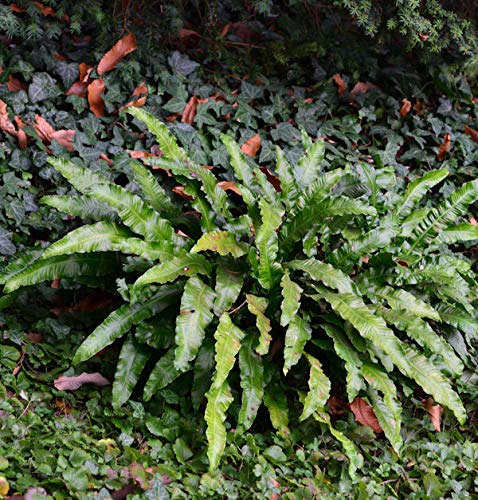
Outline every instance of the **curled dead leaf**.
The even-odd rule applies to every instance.
[[[410,101],[406,98],[404,98],[403,100],[402,98],[402,103],[400,109],[400,117],[403,118],[410,112],[412,106]]]
[[[148,95],[148,88],[144,81],[136,87],[132,94],[132,96],[136,96],[138,97],[144,94],[144,95]]]
[[[84,372],[77,376],[63,376],[58,378],[54,380],[54,387],[59,390],[65,391],[70,390],[76,390],[85,384],[93,384],[100,387],[104,387],[110,385],[110,382],[98,372],[92,373],[86,373]]]
[[[269,183],[271,183],[274,188],[278,193],[282,192],[281,186],[280,179],[276,176],[268,169],[262,166],[258,168],[266,175],[266,176]]]
[[[425,400],[424,405],[425,409],[429,415],[432,424],[436,431],[440,433],[441,427],[441,416],[443,412],[443,408],[439,404],[435,404],[433,397],[429,397]]]
[[[356,397],[350,405],[350,408],[354,415],[355,419],[363,425],[370,427],[375,433],[382,433],[383,431],[374,412],[372,407],[361,397]]]
[[[198,102],[198,100],[197,96],[192,96],[187,103],[183,111],[181,118],[181,122],[183,123],[187,123],[191,125],[193,124],[196,113],[197,106]]]
[[[439,147],[437,154],[437,157],[438,161],[442,162],[445,158],[446,154],[449,150],[451,146],[451,138],[449,133],[445,133],[443,142]]]
[[[347,86],[343,80],[340,74],[337,73],[332,76],[333,80],[337,86],[339,97],[343,96],[347,88]]]
[[[194,199],[193,196],[189,195],[190,194],[185,193],[185,187],[183,186],[177,186],[173,188],[172,191],[182,197],[189,200],[193,200]]]
[[[255,157],[261,145],[261,139],[258,133],[245,142],[241,147],[241,151],[245,154],[251,157]]]
[[[22,129],[25,125],[20,118],[17,116],[14,118],[18,128],[18,130],[15,126],[11,120],[10,120],[7,108],[7,104],[2,100],[0,98],[0,130],[1,130],[17,138],[20,149],[24,149],[27,144],[27,138],[26,134]]]
[[[99,156],[99,158],[107,163],[109,167],[111,167],[113,166],[113,162],[105,153],[101,153]]]
[[[102,75],[106,72],[112,70],[120,60],[133,51],[137,48],[136,40],[133,33],[130,33],[121,39],[103,56],[98,65],[97,70],[98,74]]]
[[[231,181],[222,181],[217,183],[217,186],[224,190],[224,191],[228,191],[229,190],[241,196],[241,193],[235,182]]]
[[[478,221],[473,217],[471,217],[469,222],[470,222],[471,225],[478,226]]]
[[[70,151],[74,150],[73,142],[75,134],[75,130],[65,129],[55,131],[53,127],[42,117],[39,115],[35,115],[35,121],[33,124],[33,128],[44,143],[49,144],[54,140],[66,148]]]
[[[89,84],[87,88],[88,92],[88,100],[90,109],[96,117],[104,116],[105,112],[104,105],[104,101],[101,96],[105,91],[105,84],[103,79],[99,78],[94,80]]]
[[[471,140],[477,143],[478,143],[478,131],[470,127],[465,125],[464,130],[466,135],[467,134],[471,139]]]
[[[356,94],[365,93],[369,90],[377,88],[376,85],[375,85],[370,82],[357,82],[351,91],[351,94],[356,95]]]

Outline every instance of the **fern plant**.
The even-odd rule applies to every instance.
[[[303,403],[300,421],[312,417],[325,424],[344,447],[350,459],[352,476],[363,459],[349,438],[334,427],[326,407],[332,383],[344,373],[349,402],[359,395],[370,403],[387,438],[398,453],[401,447],[401,406],[395,381],[409,379],[454,413],[461,424],[467,419],[465,409],[451,381],[462,372],[474,343],[477,325],[472,303],[476,296],[476,282],[469,263],[449,247],[457,241],[478,239],[478,227],[459,220],[478,195],[478,180],[468,183],[434,208],[422,204],[425,194],[447,176],[447,170],[432,171],[410,183],[405,191],[397,192],[394,171],[365,164],[331,171],[323,171],[324,143],[302,136],[306,152],[296,165],[291,165],[278,147],[275,175],[261,171],[228,135],[221,136],[230,156],[229,183],[220,182],[214,172],[191,161],[165,126],[141,108],[131,108],[127,111],[143,122],[156,137],[164,154],[158,161],[183,186],[184,208],[178,205],[145,167],[134,162],[131,169],[141,197],[72,161],[52,158],[48,161],[82,194],[81,199],[47,195],[42,201],[65,212],[87,218],[94,216],[104,220],[77,228],[38,255],[12,265],[3,277],[5,301],[19,289],[49,279],[80,276],[83,282],[113,273],[125,304],[111,314],[81,343],[72,363],[82,363],[118,339],[123,338],[113,388],[113,404],[118,407],[127,401],[141,377],[147,377],[143,392],[145,401],[189,371],[192,404],[199,409],[205,395],[209,466],[215,470],[225,449],[227,413],[235,397],[241,401],[236,424],[240,433],[250,429],[262,403],[268,409],[272,425],[282,434],[289,433],[288,398],[294,397]],[[308,370],[308,383],[287,374]]]

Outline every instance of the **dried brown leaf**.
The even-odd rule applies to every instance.
[[[65,95],[69,96],[70,95],[76,95],[80,97],[86,97],[88,88],[88,84],[84,82],[80,81],[75,81],[68,90]]]
[[[478,131],[470,127],[465,125],[464,130],[466,135],[467,134],[474,142],[478,143]]]
[[[478,221],[473,217],[471,217],[469,222],[471,222],[469,223],[475,226],[478,226]]]
[[[439,147],[437,154],[437,157],[438,161],[442,162],[445,158],[446,154],[449,150],[451,146],[451,138],[449,133],[445,133],[443,142]]]
[[[104,116],[105,112],[104,105],[104,101],[101,96],[105,91],[105,84],[103,79],[99,78],[92,81],[87,87],[88,91],[88,99],[90,110],[94,113],[96,117]]]
[[[71,391],[76,390],[85,384],[93,384],[97,386],[102,387],[110,385],[110,382],[98,372],[92,373],[86,373],[84,372],[77,376],[63,376],[58,378],[54,380],[54,386],[56,389],[64,391],[71,390]]]
[[[343,80],[340,74],[337,73],[332,76],[333,80],[337,86],[339,97],[343,96],[347,88],[347,86]]]
[[[147,95],[148,95],[148,88],[144,81],[136,87],[132,94],[132,96],[136,96],[138,97],[144,94]]]
[[[193,200],[194,199],[193,196],[189,195],[190,194],[185,193],[185,187],[183,186],[177,186],[173,188],[172,191],[182,197],[189,200]]]
[[[351,91],[351,94],[355,95],[358,94],[362,93],[366,93],[368,90],[377,88],[376,85],[375,85],[370,82],[357,82]]]
[[[73,142],[75,134],[75,130],[65,129],[61,129],[63,130],[54,131],[51,137],[51,141],[56,140],[60,145],[64,146],[67,150],[72,151],[74,150]]]
[[[251,157],[255,157],[261,145],[261,139],[258,133],[245,142],[241,147],[242,152],[247,155]]]
[[[276,176],[268,169],[262,166],[258,168],[266,175],[267,179],[272,185],[277,192],[282,192],[281,186],[280,179]]]
[[[137,48],[136,40],[133,33],[130,33],[121,39],[103,56],[98,65],[97,70],[98,74],[101,75],[108,71],[112,70],[120,60],[133,51]]]
[[[231,181],[222,181],[217,183],[217,186],[224,190],[224,191],[228,191],[229,190],[241,196],[241,193],[235,182]]]
[[[192,96],[186,105],[183,111],[181,118],[181,122],[190,124],[191,125],[193,124],[196,113],[197,105],[198,104],[198,100],[197,96]]]
[[[113,296],[105,291],[99,290],[95,290],[80,300],[72,306],[61,306],[49,309],[51,310],[49,311],[57,316],[64,313],[81,312],[93,312],[110,306],[113,302]]]
[[[50,144],[54,139],[61,145],[65,147],[70,151],[74,151],[73,142],[75,132],[74,130],[64,129],[56,131],[54,129],[44,118],[39,115],[35,115],[35,121],[33,127],[36,132],[43,142]]]
[[[402,103],[400,109],[400,114],[401,118],[404,118],[410,111],[412,106],[410,101],[406,98],[404,98],[403,100],[402,98]]]
[[[426,410],[430,417],[431,422],[436,431],[440,433],[441,427],[441,416],[443,412],[443,408],[439,404],[435,404],[435,403],[432,397],[428,397],[425,401],[424,405]]]
[[[375,433],[379,433],[383,432],[383,431],[374,412],[372,407],[361,397],[356,397],[350,405],[350,409],[351,409],[355,417],[355,419],[363,425],[370,427]]]

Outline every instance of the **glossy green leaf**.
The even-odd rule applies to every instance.
[[[302,355],[305,345],[310,339],[312,335],[312,329],[308,322],[303,319],[300,315],[296,315],[290,322],[287,329],[285,337],[284,361],[283,371],[285,375],[291,367],[297,364]]]
[[[86,194],[89,193],[92,188],[99,185],[112,185],[108,178],[100,174],[64,158],[58,158],[50,157],[46,160],[67,179],[72,186],[82,193]]]
[[[243,270],[234,259],[227,257],[218,259],[216,274],[216,280],[215,291],[216,297],[214,303],[214,314],[219,317],[225,312],[231,308],[237,299],[243,286],[245,275]]]
[[[242,245],[238,243],[233,233],[225,231],[215,231],[203,234],[191,250],[192,253],[210,250],[216,252],[220,255],[225,255],[229,254],[235,257],[240,257],[246,253]]]
[[[285,437],[290,435],[288,406],[285,394],[281,386],[275,383],[266,386],[263,401],[269,412],[270,419],[273,426],[281,436]]]
[[[285,271],[281,280],[281,290],[283,299],[281,306],[281,317],[280,322],[281,326],[287,326],[296,315],[299,309],[302,289],[298,284],[291,280],[288,271]]]
[[[256,352],[261,355],[267,354],[272,338],[270,334],[271,328],[270,319],[265,314],[268,304],[267,298],[259,297],[251,294],[247,294],[246,299],[249,311],[256,316],[256,326],[260,333],[259,343],[256,348]]]
[[[304,189],[311,185],[320,173],[325,153],[325,142],[322,140],[317,140],[308,148],[303,156],[295,166],[294,168],[295,178],[299,189]]]
[[[419,317],[424,317],[440,321],[440,315],[433,307],[413,295],[413,294],[402,289],[394,289],[388,286],[376,289],[376,295],[386,300],[391,308],[397,310],[404,310]]]
[[[117,218],[117,215],[104,203],[102,203],[90,195],[84,194],[81,196],[59,196],[57,195],[45,196],[40,199],[40,203],[53,207],[62,212],[85,219],[104,220],[104,219],[113,220]]]
[[[170,348],[161,358],[156,364],[149,377],[144,388],[144,394],[143,396],[145,401],[149,401],[156,392],[165,387],[178,378],[183,373],[174,367],[174,359],[175,357],[174,348]]]
[[[199,350],[193,366],[193,380],[191,390],[191,397],[194,409],[197,411],[202,403],[206,393],[210,386],[214,368],[214,343],[206,339],[205,340]]]
[[[180,312],[176,320],[176,337],[175,368],[181,371],[186,371],[189,367],[190,362],[196,357],[198,351],[201,346],[205,336],[205,329],[213,319],[213,315],[211,311],[215,295],[212,289],[205,284],[197,277],[192,277],[186,283],[181,300]]]
[[[305,355],[310,365],[310,372],[308,384],[309,386],[309,391],[305,398],[303,411],[300,417],[301,421],[305,420],[318,410],[323,411],[326,403],[330,395],[331,383],[328,377],[324,374],[321,363],[314,357],[306,353]]]
[[[468,223],[462,223],[446,228],[438,234],[435,241],[439,243],[444,243],[449,245],[454,243],[478,240],[478,227],[472,224]]]

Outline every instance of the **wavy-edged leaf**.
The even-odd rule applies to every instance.
[[[286,437],[290,434],[288,406],[285,394],[281,386],[275,382],[265,388],[263,400],[269,412],[270,419],[273,426],[281,436]]]
[[[4,293],[10,293],[22,286],[28,286],[37,284],[43,281],[64,278],[82,276],[104,276],[117,270],[119,263],[116,257],[111,254],[101,253],[103,254],[92,254],[84,255],[78,254],[57,256],[42,260],[37,260],[10,278],[6,282],[4,289]]]
[[[176,139],[172,133],[170,132],[165,124],[161,122],[150,113],[142,109],[135,107],[130,107],[125,110],[126,112],[134,116],[145,124],[150,132],[155,136],[160,146],[164,156],[167,159],[187,160],[187,155],[183,149],[178,146]]]
[[[83,194],[87,194],[92,188],[101,184],[111,184],[108,178],[99,173],[79,165],[70,160],[63,158],[48,157],[47,161],[66,178],[73,187]]]
[[[183,372],[189,368],[189,364],[196,356],[205,336],[205,329],[213,319],[213,315],[211,311],[215,295],[212,289],[205,284],[197,277],[192,277],[186,283],[181,300],[180,312],[176,320],[176,335],[175,368]]]
[[[171,200],[168,194],[161,186],[151,172],[137,162],[133,162],[131,165],[135,180],[142,190],[149,205],[160,214],[164,213],[171,215],[180,213],[179,209]]]
[[[459,397],[437,367],[425,356],[398,339],[388,327],[382,318],[373,314],[371,310],[365,305],[361,298],[352,294],[336,294],[321,288],[319,296],[324,298],[341,317],[351,323],[363,337],[369,340],[377,347],[387,354],[400,371],[418,383],[423,389],[434,397],[437,402],[450,408],[454,413],[461,424],[466,420],[466,412]]]
[[[316,140],[306,151],[294,168],[295,179],[299,189],[304,189],[311,185],[320,173],[321,169],[321,165],[323,161],[325,153],[325,142],[321,140]]]
[[[452,347],[439,335],[434,331],[428,323],[420,318],[410,315],[407,311],[401,310],[390,311],[383,308],[381,312],[385,319],[399,329],[406,332],[409,337],[414,340],[420,345],[429,349],[434,353],[441,355],[445,364],[451,373],[459,375],[463,372],[464,367],[462,362],[456,355]]]
[[[139,288],[151,283],[165,283],[173,281],[180,276],[193,276],[197,274],[209,275],[211,271],[211,265],[205,257],[201,255],[182,252],[178,252],[178,254],[169,260],[156,265],[152,267],[141,276],[137,280],[134,284],[134,288]]]
[[[255,340],[253,336],[249,336],[243,344],[239,353],[240,383],[242,390],[242,401],[238,419],[238,424],[243,431],[247,431],[253,423],[257,415],[258,410],[262,402],[264,391],[264,371],[261,356],[255,353],[253,347]]]
[[[151,373],[145,385],[143,397],[145,401],[149,401],[156,392],[165,387],[178,378],[183,373],[174,367],[174,359],[175,357],[174,348],[170,348],[161,358],[156,364]]]
[[[214,343],[206,338],[198,352],[198,353],[194,363],[193,372],[193,378],[191,390],[191,396],[193,407],[197,412],[204,399],[206,393],[210,385],[214,369]]]
[[[221,387],[226,380],[235,363],[236,357],[241,347],[241,342],[245,335],[243,331],[234,324],[228,314],[224,313],[220,318],[218,327],[214,335],[216,340],[215,351],[215,356],[216,368],[213,381],[212,388]]]
[[[74,197],[70,196],[61,196],[57,195],[45,196],[40,199],[40,202],[52,207],[64,213],[84,219],[102,220],[107,219],[114,221],[117,217],[116,213],[105,204],[90,195],[84,194],[83,195]]]
[[[354,286],[352,280],[344,273],[340,270],[327,263],[321,262],[313,258],[305,260],[294,260],[284,265],[287,269],[300,270],[307,274],[315,281],[323,283],[328,287],[336,289],[342,293],[354,293]]]
[[[423,245],[431,242],[438,232],[442,231],[447,225],[452,223],[460,216],[466,213],[467,207],[478,198],[478,179],[466,183],[459,189],[453,192],[448,199],[441,203],[436,207],[429,210],[427,217],[416,227],[412,236],[413,240],[410,245],[410,248],[406,250],[406,254],[411,254],[414,250],[419,248]]]
[[[285,375],[291,367],[297,364],[302,355],[306,343],[310,340],[312,332],[311,326],[298,313],[290,322],[287,329],[285,337],[284,356],[284,362],[283,371]]]
[[[424,317],[440,321],[440,314],[432,306],[414,296],[413,294],[400,288],[394,289],[388,286],[376,288],[375,292],[376,296],[380,297],[386,300],[392,309],[399,310],[401,309],[406,311],[419,317]]]
[[[218,467],[226,445],[226,428],[224,423],[226,419],[226,413],[230,405],[234,399],[229,386],[225,381],[220,385],[212,385],[206,396],[208,401],[205,412],[205,419],[207,424],[206,435],[208,442],[208,449],[207,453],[209,461],[209,469],[214,472]]]
[[[336,197],[305,205],[299,212],[291,217],[283,226],[281,232],[282,241],[283,245],[288,245],[299,240],[315,225],[322,223],[325,217],[334,216],[339,216],[348,214],[353,215],[376,215],[376,209],[361,201],[341,196]]]
[[[129,331],[131,327],[155,315],[169,306],[177,299],[180,289],[176,286],[163,286],[161,290],[141,303],[129,304],[125,304],[108,316],[87,338],[80,346],[76,352],[72,363],[77,364],[90,358],[101,350],[109,345]]]
[[[76,253],[104,252],[109,251],[120,251],[126,254],[134,254],[151,259],[156,259],[164,257],[164,253],[160,249],[156,250],[154,244],[149,244],[143,240],[135,237],[129,230],[112,222],[100,222],[90,225],[82,226],[72,231],[46,249],[42,257],[44,259],[59,255],[64,255]]]
[[[227,231],[219,231],[204,233],[191,250],[192,253],[209,250],[214,251],[223,256],[229,254],[235,257],[240,257],[246,253],[242,245],[237,242],[234,234]]]
[[[134,389],[150,355],[147,346],[136,342],[132,334],[128,335],[123,344],[118,360],[112,392],[112,404],[114,408],[119,408],[129,399]]]
[[[259,202],[262,221],[261,225],[257,232],[255,243],[259,251],[259,272],[258,279],[261,286],[267,290],[272,288],[281,272],[280,267],[276,259],[279,247],[277,231],[282,221],[282,217],[284,213],[282,209],[272,206],[262,199]]]
[[[298,196],[298,189],[294,174],[293,168],[287,160],[284,153],[280,147],[276,145],[276,171],[279,177],[281,188],[281,197],[285,205],[289,209],[294,206],[294,202]]]
[[[414,205],[422,198],[425,193],[446,178],[449,173],[446,169],[429,171],[427,174],[411,182],[408,187],[407,190],[400,200],[400,201],[395,210],[395,214],[404,217],[409,215]]]
[[[403,443],[400,433],[402,408],[397,398],[397,393],[395,385],[386,372],[376,365],[367,362],[362,364],[361,371],[370,386],[367,391],[369,397],[376,416],[387,438],[392,445],[395,451],[399,454]],[[376,391],[380,391],[383,395],[383,401],[378,395]]]
[[[216,280],[215,291],[216,297],[214,303],[214,314],[219,317],[232,306],[237,299],[243,286],[245,275],[243,270],[234,259],[227,257],[219,258],[216,273]]]
[[[464,242],[469,241],[478,240],[478,226],[468,223],[461,223],[455,225],[451,227],[446,228],[437,235],[435,241],[439,243],[452,244],[458,242]]]
[[[14,277],[27,269],[32,264],[36,261],[40,259],[42,255],[42,251],[37,250],[33,251],[30,250],[16,256],[15,255],[15,260],[11,261],[3,270],[2,268],[2,274],[0,274],[0,284],[4,284],[10,280]]]
[[[358,451],[354,443],[341,432],[333,427],[330,418],[327,412],[318,410],[312,415],[316,420],[327,425],[332,435],[341,443],[350,462],[348,472],[353,481],[357,479],[356,471],[363,466],[363,456]]]
[[[296,315],[299,309],[301,296],[303,289],[291,279],[287,270],[286,269],[281,280],[281,291],[283,299],[281,306],[281,317],[280,322],[281,326],[287,326]]]
[[[256,326],[260,333],[259,343],[256,348],[256,352],[261,355],[267,354],[272,338],[270,334],[271,328],[270,319],[264,314],[268,306],[268,300],[263,297],[259,297],[251,294],[247,294],[246,299],[249,311],[256,316]]]
[[[334,349],[339,357],[345,362],[346,376],[346,382],[348,401],[352,402],[359,393],[364,387],[363,378],[360,369],[362,362],[360,355],[355,349],[347,337],[345,333],[338,328],[328,324],[324,325],[324,329],[329,337],[333,340]]]
[[[329,398],[331,387],[331,383],[329,379],[323,372],[321,363],[314,357],[306,353],[305,355],[310,365],[310,372],[308,384],[309,386],[309,391],[305,398],[303,411],[300,417],[301,422],[317,411],[324,411],[325,404]]]
[[[172,249],[173,245],[181,246],[185,243],[179,239],[168,221],[160,217],[155,211],[148,207],[140,197],[133,194],[126,189],[116,185],[108,184],[110,185],[99,185],[91,188],[89,192],[90,194],[106,204],[117,212],[124,224],[136,233],[144,236],[146,240],[156,241],[166,250]]]

